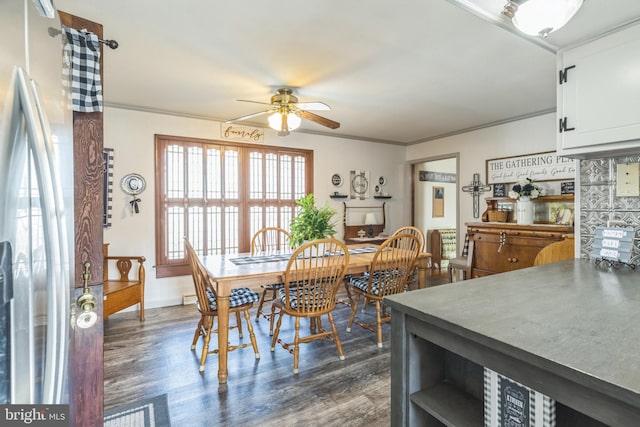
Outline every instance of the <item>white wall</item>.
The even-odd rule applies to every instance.
[[[155,262],[154,147],[154,134],[162,134],[211,139],[220,139],[220,126],[219,122],[113,108],[106,108],[104,114],[104,147],[114,149],[114,194],[112,227],[104,230],[104,242],[110,244],[110,254],[141,255],[146,257],[147,277],[146,282],[145,307],[155,307],[181,304],[183,294],[193,293],[193,285],[190,276],[156,279],[154,267]],[[405,189],[409,186],[405,166],[405,148],[400,146],[305,134],[292,132],[288,137],[279,137],[269,129],[265,129],[265,145],[288,146],[314,150],[314,191],[318,204],[327,203],[338,210],[335,220],[338,231],[338,238],[342,236],[342,201],[333,201],[328,197],[336,190],[331,183],[331,176],[335,173],[341,174],[346,182],[338,190],[342,193],[349,193],[349,171],[357,169],[369,171],[373,182],[380,176],[385,176],[388,182],[382,190],[391,194],[393,198],[386,200],[387,222],[386,232],[390,233],[406,223],[407,213],[405,208],[411,201],[404,199]],[[140,173],[147,180],[147,190],[141,195],[140,214],[132,214],[129,202],[131,198],[120,189],[120,182],[124,175],[132,172]],[[373,199],[359,201],[348,201],[349,205],[370,206],[382,205],[380,201]],[[371,195],[375,185],[371,182]]]
[[[418,163],[426,159],[452,154],[459,153],[459,172],[458,181],[460,189],[472,182],[474,173],[479,173],[482,182],[486,184],[486,160],[491,159],[518,155],[556,150],[556,115],[552,113],[536,117],[478,130],[410,146],[407,149],[406,158],[408,163]],[[470,194],[460,191],[459,200],[460,217],[458,227],[458,252],[463,240],[467,222],[476,222],[482,219],[473,217],[473,199]],[[480,216],[486,209],[485,197],[493,196],[491,191],[480,195]]]

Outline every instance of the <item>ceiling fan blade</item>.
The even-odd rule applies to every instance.
[[[255,117],[272,112],[273,111],[272,109],[268,109],[263,111],[235,118],[226,121],[227,124],[239,121],[242,121]]]
[[[299,115],[303,118],[307,119],[323,126],[328,127],[332,129],[336,129],[340,127],[340,123],[315,114],[304,110],[300,110]]]
[[[330,106],[322,102],[301,102],[303,103],[298,103],[297,102],[296,107],[302,110],[328,111],[332,110],[331,109]]]
[[[258,101],[248,100],[241,99],[237,99],[237,101],[242,102],[246,102],[259,104],[266,105],[272,105],[271,103],[267,103]]]

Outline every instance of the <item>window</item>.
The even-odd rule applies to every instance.
[[[156,135],[156,276],[161,277],[190,274],[190,270],[185,257],[183,237],[187,236],[199,255],[228,254],[249,251],[251,236],[262,227],[275,226],[287,229],[295,211],[295,200],[312,191],[312,176],[313,152],[309,150],[292,149],[160,135]]]

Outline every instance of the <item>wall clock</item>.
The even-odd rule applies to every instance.
[[[363,195],[367,192],[369,184],[367,178],[362,172],[361,174],[357,174],[353,177],[352,182],[352,189],[355,193],[359,195]]]

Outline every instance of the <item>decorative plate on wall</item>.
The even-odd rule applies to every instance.
[[[146,186],[146,182],[144,178],[139,174],[135,173],[132,173],[125,175],[121,182],[121,186],[124,192],[131,195],[137,195],[141,193],[145,190]]]

